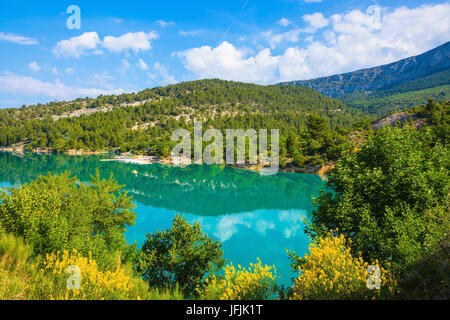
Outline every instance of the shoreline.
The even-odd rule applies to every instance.
[[[102,162],[119,162],[144,165],[156,163],[164,165],[185,166],[190,164],[188,159],[184,159],[180,157],[176,157],[173,161],[169,158],[160,158],[157,156],[152,156],[138,155],[130,153],[124,153],[119,155],[115,155],[111,158],[107,159],[101,159]],[[334,167],[334,163],[327,163],[323,165],[307,165],[303,167],[298,167],[289,163],[286,167],[278,169],[278,172],[295,173],[317,174],[326,179],[325,175]],[[59,153],[71,156],[100,155],[113,154],[109,151],[90,151],[78,150],[72,149],[74,150],[69,150]],[[231,165],[225,165],[234,168],[248,170],[258,172],[264,167],[260,164],[256,165],[242,164],[235,164]],[[24,154],[25,152],[24,147],[1,147],[0,151],[4,152]],[[29,152],[40,154],[52,154],[56,152],[48,149],[41,149],[37,148]]]

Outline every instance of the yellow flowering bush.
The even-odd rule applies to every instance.
[[[207,287],[201,292],[203,298],[213,300],[264,300],[273,298],[277,291],[278,286],[277,281],[277,274],[274,266],[263,266],[259,258],[256,264],[250,263],[250,267],[242,268],[239,264],[237,269],[231,264],[224,267],[224,277],[211,276],[206,279]]]
[[[373,263],[374,267],[369,268],[370,274],[368,272],[369,263],[365,262],[361,257],[353,257],[348,246],[349,242],[343,235],[339,236],[333,236],[331,232],[326,236],[319,239],[317,243],[310,244],[309,248],[310,254],[305,254],[305,258],[299,258],[299,266],[300,276],[295,280],[295,284],[293,288],[293,299],[364,299],[387,298],[392,297],[396,289],[396,282],[391,274],[387,270],[380,266],[377,260]],[[370,269],[379,270],[379,289],[376,288],[376,277]]]
[[[89,257],[84,257],[74,249],[70,252],[66,250],[62,252],[47,254],[43,263],[44,265],[40,271],[41,275],[40,280],[33,292],[34,298],[39,299],[74,300],[104,300],[140,299],[148,293],[148,286],[143,280],[132,277],[131,270],[119,265],[113,270],[101,271],[89,252]],[[79,288],[77,288],[77,281],[73,281],[70,289],[68,285],[68,279],[75,279],[77,272],[79,276]]]

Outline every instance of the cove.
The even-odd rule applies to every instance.
[[[309,174],[277,173],[268,177],[252,171],[214,165],[193,165],[186,167],[174,167],[157,164],[143,165],[99,161],[107,156],[77,156],[38,154],[15,154],[0,152],[0,187],[16,185],[32,180],[48,172],[57,173],[68,170],[82,182],[88,182],[97,169],[102,177],[108,178],[111,173],[114,177],[134,199],[136,206],[136,224],[126,232],[127,242],[142,245],[146,238],[146,234],[170,227],[175,214],[184,214],[189,222],[201,222],[203,231],[223,243],[224,257],[235,265],[247,266],[259,257],[263,264],[275,265],[280,276],[282,284],[288,285],[294,274],[289,265],[286,249],[295,250],[298,255],[303,255],[308,250],[309,238],[305,235],[303,218],[309,219],[313,208],[312,197],[318,195],[320,190],[325,190],[325,183],[319,175]]]

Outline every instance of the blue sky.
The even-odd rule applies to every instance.
[[[17,106],[103,94],[140,91],[145,88],[204,78],[218,78],[262,84],[272,84],[281,81],[306,79],[354,70],[387,63],[426,51],[450,40],[450,1],[433,1],[299,0],[264,1],[260,0],[197,1],[44,1],[0,0],[0,108]],[[65,12],[70,5],[78,5],[81,11],[81,29],[67,29],[66,22],[70,15]]]

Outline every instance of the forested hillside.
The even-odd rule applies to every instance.
[[[372,114],[383,115],[390,113],[388,112],[403,110],[422,104],[425,104],[430,97],[438,101],[441,100],[449,99],[450,95],[450,69],[445,70],[426,77],[409,81],[397,86],[388,89],[367,93],[368,92],[354,93],[342,96],[341,99],[346,105]]]
[[[379,116],[385,115],[390,112],[408,109],[421,104],[425,104],[430,97],[438,101],[450,97],[450,41],[440,46],[422,54],[397,61],[389,64],[366,69],[309,80],[288,82],[283,84],[288,84],[313,88],[324,95],[340,99],[348,106]]]
[[[218,80],[201,80],[145,90],[141,92],[116,96],[101,96],[95,99],[79,99],[69,102],[57,102],[0,111],[0,146],[6,147],[18,144],[29,150],[39,148],[62,152],[74,149],[96,151],[131,151],[135,153],[168,156],[174,144],[170,139],[170,134],[177,128],[193,129],[193,120],[203,121],[203,128],[234,129],[240,128],[245,129],[280,129],[281,139],[281,154],[283,158],[294,158],[301,166],[305,160],[314,163],[322,163],[328,160],[324,155],[331,154],[334,158],[344,147],[344,127],[349,127],[368,118],[360,112],[347,107],[340,101],[326,97],[309,88],[290,86],[265,86]]]

